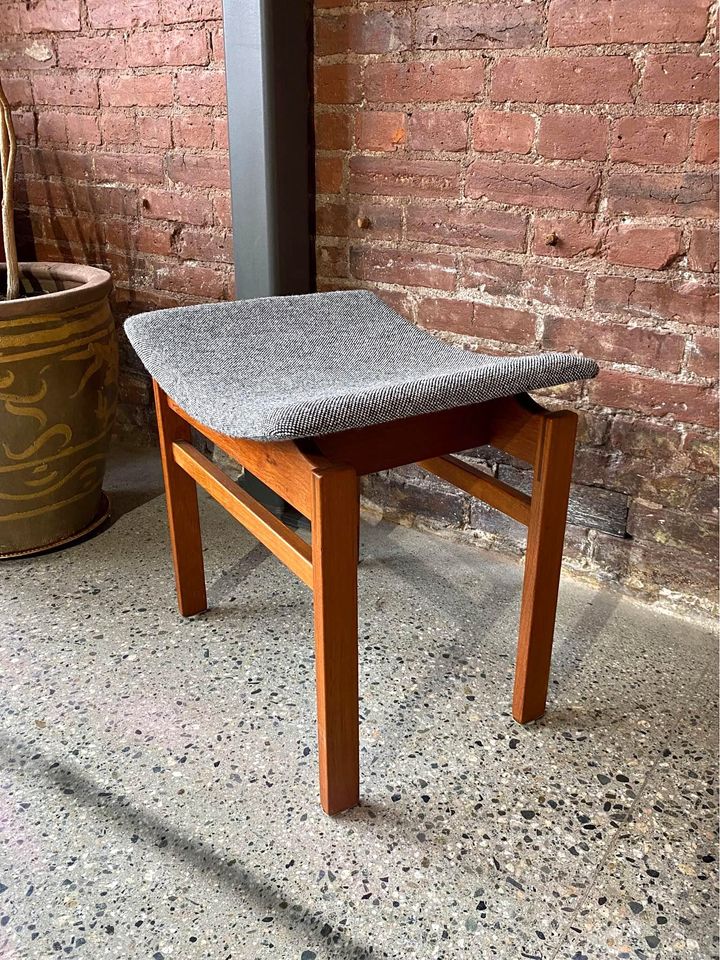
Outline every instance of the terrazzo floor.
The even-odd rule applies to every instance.
[[[332,819],[322,814],[317,800],[310,592],[214,505],[202,502],[211,611],[185,622],[176,613],[156,455],[119,451],[109,482],[119,520],[94,538],[65,551],[0,564],[0,957],[4,960],[68,957],[121,960],[361,960],[365,958],[583,960],[607,958],[707,960],[718,956],[716,832],[717,646],[710,631],[565,578],[562,588],[549,710],[543,720],[522,728],[509,715],[521,567],[509,560],[428,534],[375,522],[364,523],[361,571],[362,807]]]

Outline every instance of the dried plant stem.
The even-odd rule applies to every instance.
[[[16,137],[9,103],[0,82],[0,170],[2,178],[2,230],[7,272],[7,285],[6,300],[18,298],[20,287],[20,280],[14,226],[14,212],[13,191],[16,150]]]

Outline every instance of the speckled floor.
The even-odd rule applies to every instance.
[[[125,449],[109,482],[121,517],[102,534],[69,550],[0,564],[0,687],[0,958],[159,960],[434,958],[709,960],[717,955],[716,808],[717,705],[716,642],[706,630],[568,580],[563,582],[550,706],[544,720],[521,729],[509,715],[521,568],[511,561],[423,533],[381,524],[364,524],[361,573],[362,807],[334,819],[324,817],[317,803],[310,595],[307,590],[213,505],[203,505],[212,611],[186,622],[176,614],[164,514],[153,453],[136,458]]]

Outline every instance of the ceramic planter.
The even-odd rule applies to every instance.
[[[105,270],[79,265],[55,263],[24,263],[20,265],[23,288],[33,296],[9,301],[0,300],[0,557],[35,552],[76,539],[103,521],[108,509],[102,488],[107,451],[116,408],[118,373],[118,355],[115,328],[108,301],[112,278]],[[0,289],[4,288],[3,270],[0,266]]]

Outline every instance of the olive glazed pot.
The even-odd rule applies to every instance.
[[[29,296],[10,301],[0,300],[0,557],[35,552],[73,540],[97,526],[107,516],[108,506],[102,488],[107,451],[116,408],[118,375],[118,351],[114,323],[108,301],[112,280],[106,271],[86,266],[57,263],[21,263],[21,286]],[[0,267],[0,289],[4,288],[4,267]]]

